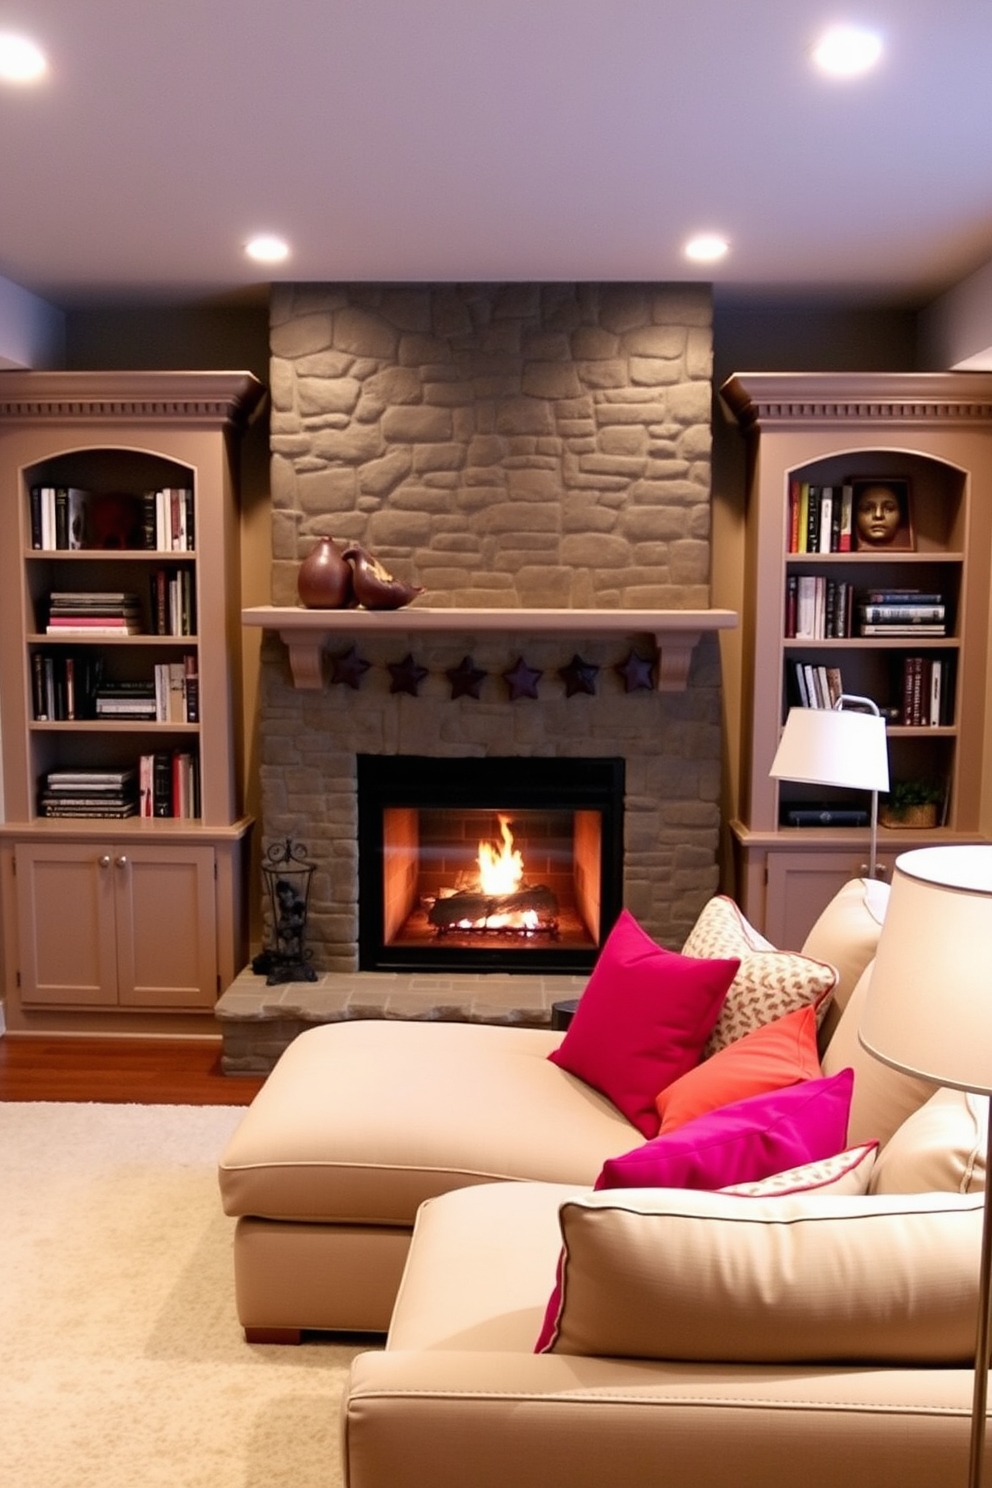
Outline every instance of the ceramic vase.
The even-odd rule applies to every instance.
[[[333,609],[345,607],[351,601],[352,587],[352,571],[331,537],[324,535],[318,537],[312,550],[300,565],[297,581],[299,599],[304,607]]]

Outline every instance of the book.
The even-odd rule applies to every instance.
[[[43,549],[42,488],[38,485],[34,485],[30,488],[29,499],[30,539],[32,549],[39,550]]]
[[[832,550],[833,520],[833,488],[825,485],[820,492],[819,515],[818,550],[822,554],[829,554]]]
[[[186,721],[190,723],[199,723],[199,693],[198,660],[197,655],[187,654],[184,660],[184,696]]]
[[[838,551],[845,553],[852,551],[853,543],[853,485],[845,482],[841,488],[840,509],[840,518],[838,540]]]
[[[921,621],[904,623],[890,622],[873,623],[865,622],[860,625],[860,634],[864,637],[930,636],[937,637],[946,637],[946,625],[942,623],[930,623]]]
[[[806,543],[805,550],[809,553],[815,553],[819,551],[819,524],[820,502],[820,489],[818,485],[809,484],[808,489]]]
[[[857,808],[842,808],[824,805],[819,807],[789,808],[785,814],[786,825],[805,827],[830,826],[864,827],[869,824],[868,812]]]
[[[156,751],[153,756],[152,773],[152,797],[154,818],[174,817],[173,796],[172,761],[168,751]]]
[[[812,639],[815,635],[814,625],[815,617],[815,578],[811,575],[799,575],[797,579],[797,605],[795,634],[797,638]]]
[[[807,544],[809,503],[809,482],[801,482],[799,489],[799,506],[797,524],[797,552],[807,552]]]
[[[904,588],[902,589],[870,589],[863,594],[863,603],[875,605],[898,605],[905,604],[928,605],[942,604],[945,596],[940,592],[925,592],[918,589]]]
[[[786,582],[784,628],[784,637],[788,639],[796,637],[798,585],[798,577],[794,574],[788,574]]]
[[[942,603],[926,604],[897,604],[868,602],[860,607],[860,613],[865,622],[888,622],[911,623],[920,621],[945,622],[945,607]]]

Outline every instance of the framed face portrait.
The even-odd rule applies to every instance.
[[[911,551],[915,549],[909,480],[901,477],[853,478],[852,525],[853,548],[862,551]]]

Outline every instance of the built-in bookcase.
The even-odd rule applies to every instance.
[[[0,373],[0,488],[10,540],[0,548],[0,736],[2,740],[4,823],[0,830],[8,1025],[87,1024],[89,1014],[207,1010],[245,961],[243,862],[250,824],[243,814],[240,771],[239,530],[234,434],[262,396],[256,379],[243,373],[92,374]]]
[[[732,826],[739,897],[769,937],[798,945],[831,887],[860,872],[867,859],[867,831],[850,823],[853,810],[867,823],[870,800],[844,792],[771,779],[768,773],[789,707],[828,703],[838,691],[872,699],[886,717],[891,780],[928,782],[940,793],[936,829],[883,828],[878,846],[885,870],[904,849],[940,841],[981,840],[990,828],[985,762],[985,711],[988,692],[990,571],[992,540],[992,377],[978,373],[901,375],[739,374],[722,388],[723,404],[744,429],[749,442],[740,735],[730,741],[741,770]],[[880,484],[897,491],[903,504],[900,532],[892,541],[851,540],[796,543],[796,494],[860,490]],[[840,825],[795,826],[819,806],[841,812]],[[813,627],[796,616],[799,586],[820,605]]]

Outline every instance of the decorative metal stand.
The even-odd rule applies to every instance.
[[[266,976],[268,986],[289,982],[315,981],[318,975],[310,963],[312,951],[305,946],[305,939],[311,881],[316,866],[306,860],[307,848],[287,838],[284,844],[271,846],[265,853],[262,870],[271,916],[271,944],[252,960],[252,971]]]

